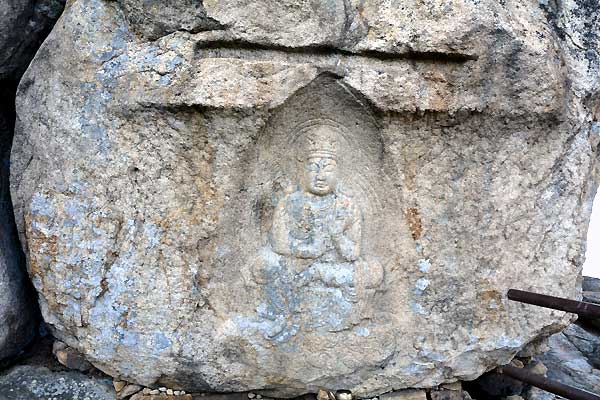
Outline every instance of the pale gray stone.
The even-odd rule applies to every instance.
[[[427,400],[427,393],[423,390],[403,390],[401,391],[397,391],[386,393],[378,397],[381,400]]]
[[[558,397],[551,393],[534,387],[530,388],[525,395],[525,399],[530,400],[553,400],[560,399],[562,398]]]
[[[463,400],[463,395],[462,390],[458,391],[440,389],[442,390],[432,390],[430,393],[430,398],[433,400]]]
[[[128,384],[117,393],[117,398],[120,399],[125,399],[131,396],[136,393],[140,392],[143,388],[141,386],[133,384]],[[174,394],[172,392],[172,390],[170,394]],[[168,392],[167,390],[167,394],[169,394]]]
[[[64,372],[52,371],[45,367],[39,366],[17,366],[0,376],[0,397],[4,400],[35,400],[40,399],[71,400],[75,399],[88,400],[116,400],[117,398],[110,379],[96,378],[89,377],[81,373],[72,371]]]
[[[351,400],[353,399],[353,395],[350,393],[342,391],[342,392],[337,391],[335,395],[336,400]]]
[[[562,332],[568,339],[583,355],[594,368],[600,369],[600,337],[597,331],[576,324],[572,324]]]
[[[585,292],[593,292],[600,293],[600,279],[592,277],[586,276],[583,277],[582,290]]]
[[[599,337],[572,323],[565,331],[550,337],[549,342],[550,350],[546,353],[535,358],[539,360],[546,366],[548,378],[595,393],[600,392],[600,370],[596,368],[598,359],[598,345]]]
[[[44,316],[56,335],[109,375],[145,386],[183,388],[188,391],[258,391],[267,396],[295,396],[306,392],[348,390],[360,398],[412,387],[434,387],[458,380],[468,380],[509,361],[525,345],[568,325],[571,315],[508,301],[504,295],[510,287],[577,298],[587,223],[597,183],[598,107],[599,65],[558,32],[580,33],[579,23],[589,16],[567,1],[555,13],[568,15],[556,23],[539,3],[479,1],[408,3],[401,8],[389,1],[202,1],[186,15],[125,1],[74,0],[21,82],[18,100],[19,120],[12,158],[12,189],[18,225]],[[598,42],[587,39],[581,46],[596,55]]]
[[[600,304],[600,291],[584,291],[583,294],[583,301],[588,302],[590,302],[596,304]]]
[[[218,30],[222,28],[220,24],[212,18],[208,17],[201,0],[170,0],[167,7],[163,2],[158,1],[136,0],[116,0],[122,5],[125,15],[133,30],[147,39],[153,40],[177,31],[190,32],[192,33],[211,30]]]

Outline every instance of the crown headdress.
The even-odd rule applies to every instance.
[[[322,126],[317,126],[310,130],[306,135],[308,157],[319,157],[335,159],[337,158],[337,149],[338,145],[337,136],[337,132],[331,127],[327,125],[320,125]]]

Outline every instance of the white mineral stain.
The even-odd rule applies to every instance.
[[[421,279],[418,279],[415,285],[415,286],[418,290],[423,291],[429,286],[430,282],[428,279],[424,278],[419,278]]]
[[[413,301],[411,301],[410,304],[410,306],[413,312],[420,315],[428,315],[428,313],[422,306],[422,305]]]
[[[428,273],[431,267],[431,264],[429,259],[419,259],[417,263],[418,266],[420,271],[424,273]]]
[[[367,328],[363,327],[360,327],[356,328],[356,333],[358,336],[365,337],[369,336],[370,332],[371,331]]]

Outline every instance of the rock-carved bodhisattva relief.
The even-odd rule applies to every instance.
[[[584,248],[585,228],[597,182],[597,68],[581,50],[559,37],[538,2],[459,2],[450,9],[444,2],[387,7],[385,1],[355,1],[338,14],[328,2],[222,1],[182,2],[165,14],[162,9],[139,14],[144,1],[73,0],[22,79],[16,104],[19,111],[11,155],[11,194],[18,229],[44,319],[51,332],[109,375],[148,387],[167,386],[193,392],[244,392],[250,390],[272,397],[293,397],[323,389],[349,389],[356,398],[369,398],[396,389],[435,386],[473,378],[510,360],[524,346],[569,323],[569,316],[554,312],[535,312],[502,296],[509,287],[575,298]],[[565,31],[575,35],[589,12],[573,9]]]
[[[366,257],[363,251],[363,212],[351,195],[338,180],[338,143],[342,136],[340,130],[332,124],[320,122],[299,131],[301,165],[300,182],[290,185],[278,201],[274,211],[272,224],[262,258],[254,272],[254,279],[266,287],[267,301],[259,307],[259,316],[274,322],[269,337],[278,341],[285,341],[302,330],[324,329],[334,331],[350,328],[360,322],[360,309],[365,307],[370,294],[383,282],[383,268],[374,257]]]
[[[362,365],[375,369],[389,360],[397,349],[394,312],[398,312],[404,320],[414,319],[406,297],[393,297],[389,294],[411,293],[405,277],[415,258],[411,237],[403,220],[401,193],[389,193],[395,166],[385,155],[384,140],[373,112],[365,99],[330,75],[324,74],[290,96],[285,103],[271,112],[242,158],[237,163],[244,176],[235,185],[231,201],[236,212],[225,225],[232,228],[224,233],[218,249],[229,249],[217,260],[225,266],[240,262],[248,307],[242,312],[229,314],[226,326],[248,343],[244,357],[260,360],[256,364],[265,367],[257,373],[269,381],[289,380],[290,376],[311,376],[311,387],[317,388],[324,385],[324,366],[335,358],[339,369],[335,376],[350,374]],[[232,284],[219,286],[225,290],[241,281],[237,276],[225,276]]]

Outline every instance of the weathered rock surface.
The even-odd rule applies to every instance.
[[[580,318],[576,323],[570,325],[563,331],[549,338],[549,349],[543,354],[534,357],[543,362],[548,371],[547,376],[569,385],[578,387],[596,393],[600,393],[600,331],[598,327],[598,321]],[[585,301],[600,303],[600,279],[584,276],[582,287]]]
[[[51,370],[45,367],[22,365],[14,368],[0,377],[0,397],[4,400],[39,400],[43,399],[66,400],[78,399],[83,400],[117,400],[116,394],[109,379],[102,380],[95,378],[91,378],[79,372],[69,371],[60,372]]]
[[[562,332],[552,336],[549,340],[550,350],[542,355],[537,357],[548,369],[547,376],[560,382],[586,390],[595,393],[600,393],[600,371],[598,362],[600,355],[600,337],[596,332],[594,333],[583,328],[576,324],[572,324]]]
[[[69,369],[76,370],[83,372],[86,372],[93,368],[91,364],[79,353],[75,350],[69,347],[65,344],[59,341],[54,341],[52,352],[58,362],[62,365]]]
[[[114,377],[145,386],[161,385],[193,391],[262,391],[275,396],[291,396],[324,388],[368,396],[409,387],[430,387],[476,376],[510,360],[526,343],[563,328],[570,316],[508,301],[503,294],[511,287],[570,297],[580,296],[580,274],[587,223],[597,184],[599,53],[592,10],[577,2],[561,2],[561,10],[536,2],[506,1],[415,2],[367,1],[233,1],[175,2],[169,11],[142,1],[75,0],[69,6],[20,84],[18,103],[19,118],[12,158],[12,190],[20,233],[44,317],[59,339],[84,354],[94,365]]]
[[[584,276],[583,279],[582,285],[582,289],[584,293],[587,292],[593,293],[594,292],[600,293],[600,279],[588,276]]]
[[[64,2],[57,0],[23,1],[17,0],[5,0],[0,2],[0,178],[0,364],[19,353],[33,338],[36,328],[35,324],[37,315],[35,301],[35,294],[28,283],[25,271],[24,259],[18,241],[9,189],[9,160],[15,115],[14,108],[14,101],[17,84],[23,73],[63,8]]]
[[[583,293],[583,301],[600,304],[600,279],[584,276],[582,287]]]
[[[0,5],[0,81],[11,80],[18,81],[44,39],[48,34],[64,8],[65,0],[3,0]]]
[[[583,296],[583,301],[598,304],[600,304],[600,279],[585,276],[582,284]],[[600,330],[600,320],[589,318],[584,318],[580,317],[579,319],[587,324],[591,325]]]
[[[427,400],[427,396],[425,391],[421,390],[405,390],[403,391],[391,392],[381,395],[378,399],[385,400]]]

